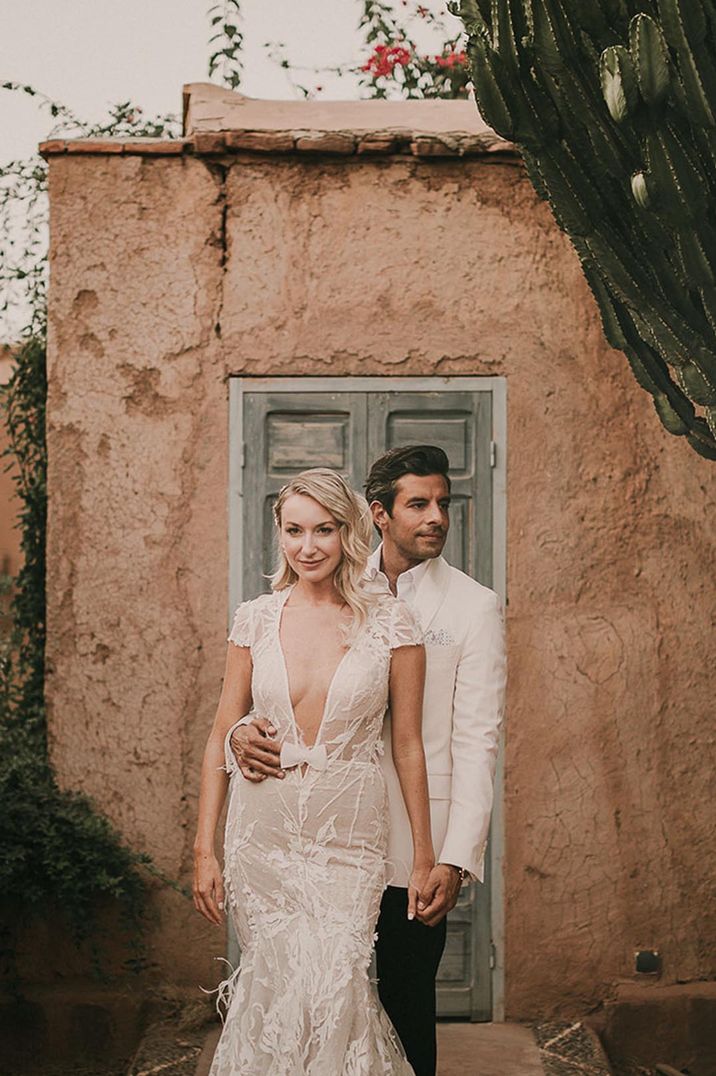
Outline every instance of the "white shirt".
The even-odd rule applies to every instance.
[[[415,600],[418,587],[431,561],[426,560],[405,571],[398,576],[396,585],[397,597],[412,606]],[[371,555],[368,562],[368,572],[375,578],[389,586],[388,579],[381,567],[382,555],[382,544]]]

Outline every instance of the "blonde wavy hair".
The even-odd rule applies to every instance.
[[[353,625],[348,637],[353,638],[364,625],[374,597],[360,586],[371,548],[372,520],[367,500],[351,487],[339,473],[327,468],[313,468],[300,473],[281,489],[272,509],[278,537],[280,531],[282,510],[287,498],[295,494],[305,495],[314,499],[331,514],[337,523],[343,555],[334,575],[334,586],[354,614]],[[295,582],[299,578],[290,565],[278,540],[277,567],[271,578],[272,590],[281,590]]]

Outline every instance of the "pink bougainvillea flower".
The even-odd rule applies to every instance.
[[[363,72],[369,72],[374,78],[385,77],[391,77],[396,66],[405,66],[411,62],[411,53],[409,49],[400,44],[392,45],[380,44],[375,46],[372,54],[361,68]]]
[[[467,61],[467,56],[465,51],[456,52],[451,51],[442,55],[435,56],[435,60],[439,67],[450,68],[456,66],[464,66]]]

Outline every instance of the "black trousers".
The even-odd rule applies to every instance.
[[[377,927],[376,958],[379,997],[399,1036],[416,1076],[435,1076],[437,1056],[435,979],[446,941],[446,919],[434,927],[428,927],[416,920],[407,921],[407,888],[388,887],[383,896]]]

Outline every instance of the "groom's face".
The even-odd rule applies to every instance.
[[[380,528],[385,546],[393,545],[404,558],[413,561],[422,561],[440,556],[444,547],[449,527],[449,512],[450,496],[445,478],[441,475],[406,475],[398,480],[393,510],[390,514],[381,506],[373,506],[375,521]]]

